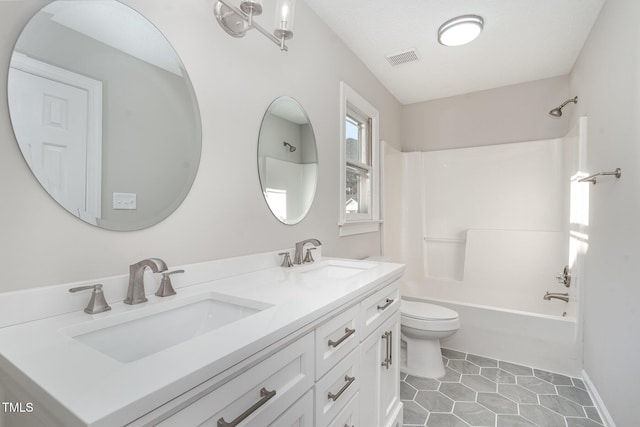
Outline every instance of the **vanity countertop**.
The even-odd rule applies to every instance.
[[[80,310],[0,328],[0,369],[34,396],[50,411],[68,425],[114,426],[126,424],[209,379],[233,370],[235,365],[276,343],[308,328],[331,312],[399,278],[405,269],[402,264],[322,258],[314,264],[290,268],[272,267],[177,287],[177,295],[163,298],[148,294],[149,302],[132,306],[126,305],[121,301],[111,304],[113,310],[91,316]],[[147,356],[125,363],[112,358],[74,338],[81,331],[94,329],[96,325],[118,324],[129,317],[156,313],[183,302],[202,298],[208,295],[231,301],[247,299],[263,304],[263,310],[224,326]],[[336,261],[357,268],[357,273],[345,278],[313,277],[307,273]],[[169,326],[159,321],[137,339],[162,333]],[[202,278],[206,268],[196,264],[182,267],[186,270],[199,270]],[[152,291],[153,285],[147,285],[147,292]],[[71,285],[59,285],[66,290]],[[104,291],[109,301],[108,288]]]

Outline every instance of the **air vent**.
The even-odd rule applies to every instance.
[[[417,52],[415,48],[410,48],[412,49],[408,49],[392,54],[386,55],[385,57],[392,66],[396,66],[405,63],[416,61],[420,59]]]

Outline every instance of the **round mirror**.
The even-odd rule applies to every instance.
[[[317,182],[318,165],[315,135],[308,117],[302,106],[291,97],[280,97],[271,103],[264,116],[259,134],[258,151],[258,169],[263,195],[273,215],[284,224],[295,224],[301,221],[309,211],[314,198]]]
[[[200,116],[194,90],[179,57],[158,29],[136,11],[114,0],[94,1],[53,1],[38,12],[27,24],[16,43],[11,60],[8,81],[8,98],[11,120],[20,149],[33,174],[50,195],[69,212],[88,223],[110,230],[137,230],[151,226],[163,220],[179,206],[189,192],[198,168],[201,150],[201,129]]]

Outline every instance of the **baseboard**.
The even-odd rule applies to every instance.
[[[587,390],[591,397],[595,405],[598,410],[603,422],[606,427],[616,427],[616,426],[602,399],[596,389],[585,370],[582,370],[581,374],[584,382],[586,386]]]

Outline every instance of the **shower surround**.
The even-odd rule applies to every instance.
[[[454,309],[461,315],[461,330],[442,344],[450,348],[573,375],[579,375],[581,365],[576,304],[579,298],[575,285],[568,289],[555,278],[570,261],[569,204],[577,138],[563,138],[438,151],[403,153],[388,150],[385,160],[386,195],[385,212],[396,211],[397,218],[387,214],[385,225],[385,254],[407,265],[402,291],[404,298],[427,301]],[[558,300],[546,301],[542,297],[548,292],[570,292],[569,303]],[[402,205],[402,214],[397,214],[397,205]]]

